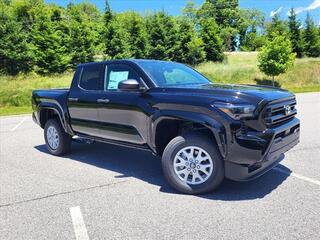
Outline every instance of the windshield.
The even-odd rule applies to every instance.
[[[207,84],[210,83],[209,80],[191,68],[183,64],[173,62],[153,61],[141,61],[137,63],[140,65],[140,66],[150,77],[156,84],[157,86],[162,87],[178,87],[182,85]]]

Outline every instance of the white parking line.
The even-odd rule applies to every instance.
[[[11,131],[15,131],[26,119],[26,117],[24,117],[16,126],[11,129]]]
[[[289,175],[302,180],[315,184],[320,186],[320,181],[318,180],[303,176],[303,175],[298,174],[284,170],[277,167],[273,169],[275,170],[282,173]]]
[[[75,235],[77,240],[89,240],[88,234],[84,222],[81,212],[80,207],[78,206],[74,207],[72,207],[70,208],[70,212],[73,224]]]

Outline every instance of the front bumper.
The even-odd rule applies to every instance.
[[[233,147],[232,157],[225,161],[225,176],[230,179],[240,181],[244,181],[251,180],[260,176],[270,170],[280,162],[284,157],[284,153],[299,143],[300,129],[300,123],[299,119],[295,118],[283,125],[273,129],[268,129],[264,132],[252,133],[252,132],[238,138]],[[246,153],[248,157],[246,158]]]

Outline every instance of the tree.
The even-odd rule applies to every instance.
[[[238,8],[239,6],[239,0],[206,0],[200,8],[198,14],[200,18],[214,18],[218,26],[227,27],[234,27],[236,26],[239,14]]]
[[[33,7],[27,12],[33,20],[31,26],[29,38],[30,44],[34,55],[35,67],[35,71],[44,74],[44,73],[63,72],[69,67],[70,57],[67,51],[67,47],[62,43],[65,39],[65,34],[60,28],[60,22],[62,18],[62,13],[56,6],[52,5],[46,5],[42,2],[31,3]]]
[[[99,39],[98,34],[100,33],[96,27],[100,20],[99,12],[96,7],[88,3],[82,3],[77,5],[70,3],[67,7],[67,14],[69,31],[69,35],[70,41],[68,47],[68,51],[71,58],[71,65],[74,67],[80,63],[86,62],[90,62],[94,60],[94,56],[97,50],[96,46]]]
[[[148,40],[150,47],[148,53],[148,57],[152,59],[167,59],[166,55],[166,51],[165,40],[166,34],[163,26],[162,25],[162,21],[159,20],[163,17],[164,13],[157,13],[155,14],[149,15],[146,20],[146,25],[148,36]]]
[[[227,51],[236,51],[236,50],[238,47],[238,40],[237,42],[238,31],[236,28],[230,27],[225,27],[220,30],[220,37],[223,41],[224,50]]]
[[[198,18],[197,14],[198,10],[195,5],[195,4],[192,0],[188,0],[186,6],[182,9],[182,13],[185,18],[190,20],[192,23],[196,24],[198,20]]]
[[[292,49],[290,40],[284,36],[275,36],[273,40],[269,41],[262,49],[258,56],[258,62],[259,62],[258,66],[260,70],[267,75],[272,77],[274,87],[274,77],[286,72],[294,63],[295,58],[296,54],[292,53]]]
[[[319,57],[320,55],[320,38],[317,27],[316,27],[314,22],[310,16],[311,15],[307,14],[305,26],[304,36],[305,46],[305,52],[308,57]]]
[[[186,63],[191,65],[195,65],[205,61],[206,55],[206,54],[203,47],[203,43],[200,37],[195,36],[191,38],[191,41],[187,43],[188,53],[186,57]]]
[[[114,59],[132,58],[132,53],[130,50],[130,46],[128,41],[129,37],[130,37],[128,33],[125,29],[124,23],[122,15],[114,15],[108,27],[108,30],[110,37],[109,41],[108,39],[108,44],[106,47],[106,52],[109,58]]]
[[[34,61],[31,49],[28,40],[27,36],[23,30],[22,24],[17,19],[14,15],[12,6],[4,1],[0,1],[0,72],[6,73],[12,75],[14,75],[20,72],[27,72],[32,70]]]
[[[128,41],[130,50],[132,57],[137,58],[145,58],[147,54],[148,45],[147,36],[144,18],[142,16],[135,12],[131,11],[131,12],[124,13],[124,25],[125,29],[128,33]]]
[[[62,72],[66,70],[69,65],[69,57],[66,50],[67,31],[64,25],[64,9],[53,4],[46,5],[42,0],[35,0],[31,1],[15,1],[10,4],[13,10],[13,20],[16,26],[20,26],[20,31],[15,35],[19,37],[19,43],[15,43],[15,48],[19,49],[19,51],[28,49],[28,51],[24,53],[25,62],[23,63],[28,70],[29,71],[34,70],[40,73],[55,72]],[[16,60],[15,62],[18,62],[18,56],[11,54]],[[12,26],[12,30],[17,28]]]
[[[172,60],[176,59],[176,54],[179,43],[178,27],[175,19],[171,16],[162,11],[148,16],[146,20],[146,27],[148,35],[149,48],[147,56],[152,59]]]
[[[104,22],[105,26],[109,26],[108,25],[112,19],[113,15],[110,5],[108,0],[105,0],[105,6],[104,17],[103,15],[104,19]]]
[[[257,33],[258,32],[250,32],[246,34],[245,38],[241,41],[240,42],[240,47],[241,51],[259,51],[266,43],[267,39],[265,35]]]
[[[260,30],[261,29],[263,29],[264,25],[265,17],[263,13],[259,10],[255,9],[240,9],[240,15],[238,25],[240,48],[240,49],[246,51],[255,51],[259,49],[263,46],[265,42],[265,38]]]
[[[177,53],[179,46],[180,37],[179,32],[178,19],[168,15],[169,14],[165,14],[161,20],[162,20],[162,24],[164,31],[165,36],[164,34],[165,53],[167,57],[168,60],[173,60],[177,59]]]
[[[102,30],[100,36],[101,41],[103,44],[104,45],[103,50],[104,54],[108,57],[107,58],[110,58],[110,56],[108,56],[109,46],[110,43],[113,37],[114,28],[112,30],[111,23],[114,16],[114,15],[109,4],[109,0],[105,0],[105,10],[103,16],[103,25]]]
[[[201,37],[204,44],[204,49],[206,53],[206,59],[210,61],[222,61],[224,58],[222,41],[219,36],[218,31],[218,27],[213,18],[209,18],[207,19],[203,19],[201,23]]]
[[[148,44],[147,39],[147,35],[145,27],[145,23],[143,17],[132,11],[128,11],[130,12],[125,12],[114,15],[108,27],[108,32],[109,36],[107,49],[106,54],[112,58],[144,58],[147,54]]]
[[[303,40],[301,35],[300,26],[301,25],[297,19],[296,18],[296,14],[293,8],[291,8],[289,14],[289,33],[290,39],[292,46],[293,52],[295,52],[296,53],[298,58],[301,58],[303,55]]]
[[[217,24],[219,28],[220,37],[223,41],[225,50],[230,51],[235,51],[237,48],[237,40],[238,30],[237,28],[239,20],[239,0],[206,0],[199,9],[198,14],[198,18],[201,20],[209,18],[213,18]]]
[[[300,24],[293,9],[291,9],[288,21],[281,20],[279,14],[275,14],[269,23],[265,23],[265,16],[257,9],[239,9],[239,0],[204,0],[201,6],[197,7],[192,0],[188,1],[181,16],[171,16],[163,11],[152,13],[145,16],[133,11],[114,13],[110,7],[109,1],[105,0],[105,9],[102,13],[92,4],[86,2],[78,4],[71,3],[66,7],[61,7],[54,4],[48,4],[43,0],[26,0],[20,1],[0,0],[0,71],[11,74],[33,71],[43,74],[57,72],[61,72],[82,62],[94,61],[97,55],[110,59],[119,58],[146,58],[181,61],[193,65],[205,60],[214,61],[222,61],[224,57],[223,51],[234,51],[240,49],[244,51],[253,51],[260,50],[266,43],[271,46],[274,39],[280,36],[284,36],[290,40],[293,52],[299,57],[305,56],[316,57],[320,56],[320,30],[308,14],[304,27]]]
[[[279,13],[277,13],[273,15],[271,22],[266,25],[266,31],[268,39],[271,40],[275,37],[273,36],[282,35],[287,35],[288,33],[288,26],[285,21],[281,20],[280,17]]]
[[[179,22],[179,33],[180,37],[179,44],[176,51],[176,56],[173,60],[192,65],[195,65],[205,60],[205,53],[202,40],[197,36],[194,25],[190,20],[186,19],[181,19]]]

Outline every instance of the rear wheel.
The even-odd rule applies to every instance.
[[[71,144],[71,136],[65,132],[59,120],[60,119],[55,118],[47,121],[45,125],[44,132],[44,136],[47,147],[50,153],[54,155],[62,155],[66,153],[70,150]]]
[[[189,194],[198,194],[212,191],[220,185],[224,178],[224,167],[223,162],[214,142],[208,136],[197,133],[190,133],[183,136],[179,136],[171,140],[165,149],[162,159],[162,164],[165,178],[172,187],[181,192]]]

